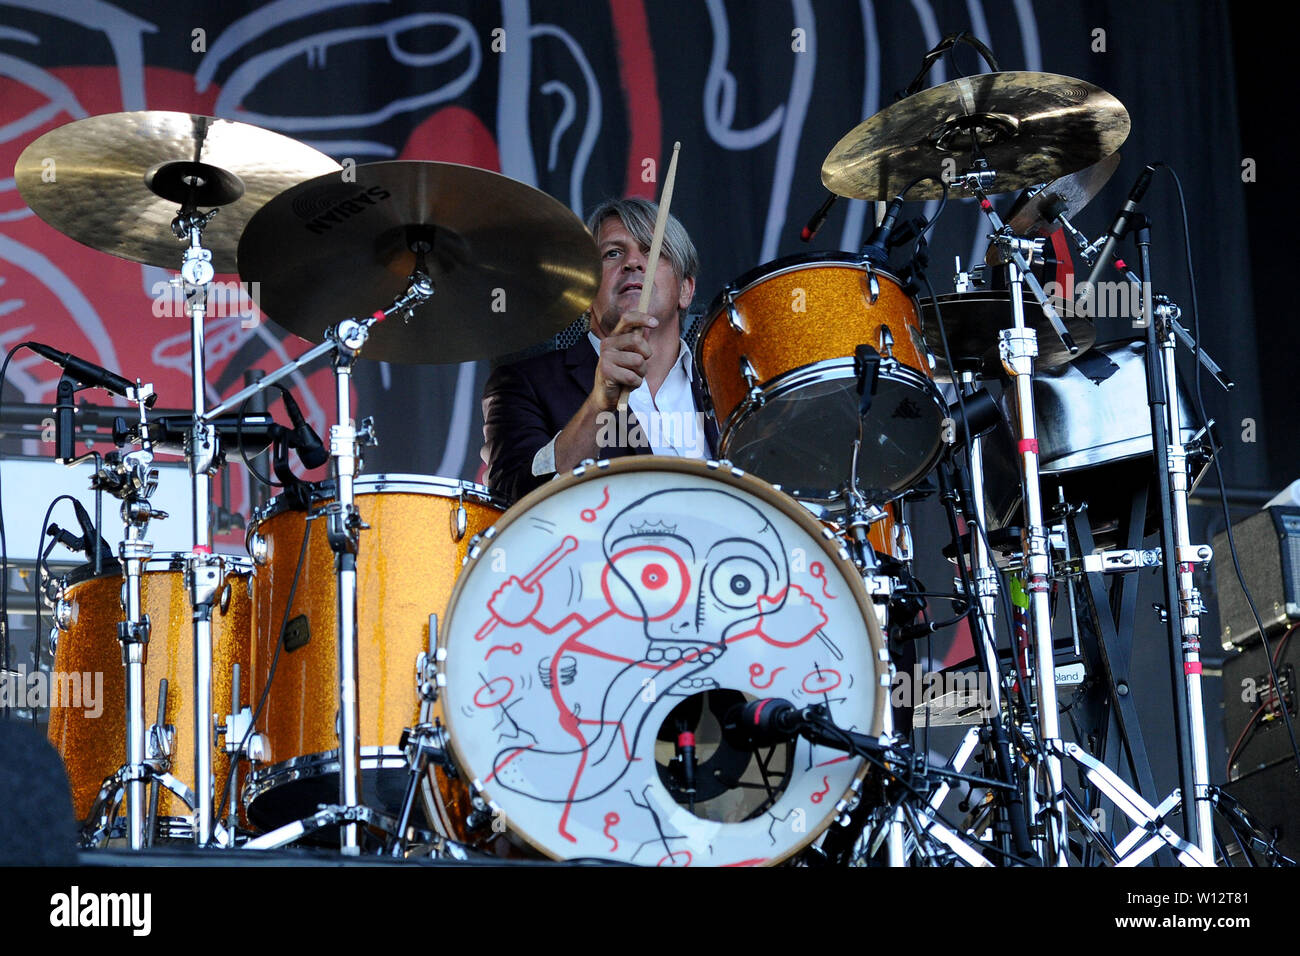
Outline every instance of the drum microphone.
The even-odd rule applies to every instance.
[[[824,224],[834,203],[839,198],[838,194],[830,193],[827,198],[821,205],[801,231],[800,237],[803,242],[809,242]]]
[[[111,393],[130,399],[136,387],[135,383],[92,363],[49,346],[34,342],[26,342],[27,347],[65,370],[70,376],[88,387],[100,387]],[[153,407],[158,395],[152,394],[145,401],[146,407]]]
[[[297,451],[299,459],[304,467],[312,469],[322,466],[329,460],[330,455],[321,438],[306,420],[296,402],[287,390],[282,390],[284,404],[293,426],[287,443]]]
[[[735,705],[728,710],[722,722],[723,734],[728,743],[745,750],[754,750],[792,741],[800,736],[813,743],[852,753],[863,751],[881,753],[887,749],[880,739],[835,727],[824,704],[817,704],[801,709],[783,698],[766,698]]]
[[[1157,168],[1165,164],[1158,161],[1145,166],[1127,199],[1117,214],[1107,234],[1103,245],[1085,284],[1085,295],[1090,294],[1109,260],[1116,242],[1120,240],[1126,231],[1129,217],[1135,212],[1147,189]]]
[[[94,554],[92,542],[98,541],[98,546],[104,562],[110,562],[114,560],[115,556],[111,546],[102,538],[93,520],[85,507],[75,496],[71,501],[83,536],[84,550],[87,555],[93,558]]]
[[[889,240],[904,202],[902,196],[896,196],[889,204],[884,217],[869,237],[863,249],[862,254],[863,259],[874,264],[881,264],[887,262],[890,245]]]

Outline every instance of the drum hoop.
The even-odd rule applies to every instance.
[[[725,450],[732,431],[740,425],[750,412],[760,409],[769,401],[776,399],[807,385],[855,377],[853,358],[838,357],[823,360],[786,371],[760,385],[755,386],[760,397],[757,401],[748,393],[720,426],[720,450]],[[895,360],[882,360],[879,377],[921,390],[946,412],[946,408],[933,381],[907,365]]]
[[[561,479],[547,483],[529,493],[471,545],[439,629],[436,658],[440,665],[446,658],[455,609],[474,565],[497,535],[531,511],[533,506],[571,486],[626,472],[669,471],[719,479],[723,483],[749,492],[774,507],[808,532],[831,561],[839,567],[866,626],[875,672],[876,702],[870,732],[874,737],[884,733],[885,708],[889,706],[890,666],[885,640],[867,591],[846,550],[835,541],[834,536],[801,505],[766,482],[724,461],[642,455],[585,463]],[[869,767],[865,761],[853,781],[828,809],[824,818],[808,828],[806,839],[795,844],[782,856],[769,861],[777,864],[799,852],[819,837],[842,811],[841,805],[858,793]],[[453,760],[465,778],[469,765],[456,734],[454,707],[446,705],[444,691],[444,722]],[[467,781],[473,794],[483,798],[491,809],[501,809],[477,776]],[[553,856],[542,843],[523,830],[513,826],[511,833],[545,856]]]
[[[251,809],[255,801],[289,783],[316,778],[338,773],[340,764],[339,750],[334,748],[322,752],[300,755],[250,771],[242,790],[241,799],[246,812]],[[364,746],[360,748],[361,770],[401,769],[409,771],[409,764],[404,749],[394,746]]]
[[[453,499],[462,497],[503,510],[507,508],[504,499],[492,493],[488,487],[477,483],[447,477],[399,473],[374,475],[357,477],[354,482],[354,496],[381,494],[416,494]],[[255,510],[249,524],[250,530],[270,519],[293,509],[287,504],[287,495],[281,494],[274,497],[261,507]],[[310,483],[310,506],[335,499],[334,479]]]
[[[93,580],[117,578],[125,580],[125,570],[118,559],[104,562],[102,573],[95,575],[92,563],[84,563],[66,572],[60,580],[61,591],[66,594],[70,588]],[[143,573],[184,572],[189,552],[167,551],[156,551],[143,561]],[[228,554],[218,554],[225,566],[225,575],[251,576],[255,569],[253,560],[246,555]]]

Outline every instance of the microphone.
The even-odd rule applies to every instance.
[[[84,539],[73,535],[55,523],[51,523],[46,530],[46,534],[54,538],[56,542],[63,545],[70,550],[81,554],[87,550]]]
[[[114,554],[111,547],[100,535],[93,520],[82,503],[74,497],[72,502],[78,523],[82,531],[85,554],[93,558],[92,542],[98,541],[98,546],[104,561],[114,561]]]
[[[884,217],[869,237],[863,251],[863,258],[875,264],[881,264],[887,261],[889,245],[888,240],[897,220],[904,201],[901,196],[896,196],[889,204]]]
[[[768,698],[735,705],[729,709],[721,725],[726,742],[740,749],[754,750],[792,741],[801,736],[813,743],[851,753],[866,751],[878,753],[888,750],[883,740],[836,727],[830,720],[828,709],[820,703],[801,709],[782,698]]]
[[[1156,168],[1163,163],[1158,162],[1145,166],[1127,199],[1117,214],[1115,219],[1106,235],[1106,239],[1094,265],[1086,280],[1085,287],[1089,292],[1094,289],[1097,281],[1110,259],[1115,243],[1120,240],[1126,230],[1129,217],[1135,212],[1149,186]]]
[[[304,467],[311,469],[324,465],[329,459],[329,450],[325,447],[321,438],[306,420],[296,402],[288,391],[284,390],[282,394],[285,407],[293,426],[287,443],[297,451],[299,459]]]
[[[838,194],[830,193],[826,199],[802,229],[800,235],[801,240],[806,243],[810,241],[820,229],[828,217],[829,212],[835,201],[839,198]]]
[[[26,345],[33,351],[60,366],[72,377],[86,386],[103,388],[109,392],[129,399],[135,387],[135,383],[92,363],[49,346],[29,341]],[[158,397],[154,394],[144,401],[147,407],[152,407]]]

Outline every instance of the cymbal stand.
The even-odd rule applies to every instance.
[[[185,578],[191,601],[194,654],[194,722],[195,793],[195,843],[205,847],[213,838],[215,796],[213,771],[214,727],[212,708],[212,649],[211,616],[213,603],[223,580],[222,559],[211,551],[211,476],[218,464],[219,451],[215,427],[204,418],[206,377],[204,345],[207,289],[214,275],[210,251],[202,247],[202,231],[220,209],[214,208],[205,213],[186,202],[171,223],[173,235],[188,242],[180,271],[191,321],[191,371],[193,424],[185,447],[191,475],[193,547],[187,559]]]
[[[341,853],[346,856],[360,855],[360,825],[375,822],[390,828],[391,822],[362,805],[362,790],[359,722],[356,563],[359,531],[364,527],[355,503],[354,481],[362,446],[374,443],[372,423],[367,419],[358,430],[351,409],[351,371],[373,325],[397,312],[409,313],[435,293],[433,283],[418,258],[416,270],[408,279],[408,286],[388,308],[361,319],[347,318],[327,332],[327,340],[287,366],[266,376],[208,413],[213,417],[318,356],[333,351],[338,425],[331,426],[330,441],[336,484],[336,499],[325,509],[329,545],[336,555],[338,668],[337,672],[340,805],[326,807],[309,819],[290,823],[244,845],[246,849],[274,848],[324,826],[340,823]]]
[[[1051,559],[1045,526],[1038,468],[1038,448],[1032,379],[1038,349],[1036,332],[1025,324],[1022,296],[1022,285],[1028,284],[1063,343],[1072,354],[1079,350],[1029,267],[1026,255],[1033,256],[1036,242],[1012,236],[988,198],[984,185],[994,174],[981,159],[974,168],[957,176],[955,182],[976,196],[994,231],[993,239],[1007,264],[1013,326],[1000,332],[999,355],[1015,389],[1025,522],[1022,538],[1027,590],[1030,596],[1031,626],[1036,659],[1034,682],[1039,733],[1045,753],[1038,755],[1044,765],[1048,797],[1045,818],[1045,861],[1051,865],[1067,866],[1066,811],[1059,747],[1060,736],[1049,600]]]

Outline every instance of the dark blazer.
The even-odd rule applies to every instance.
[[[551,475],[533,476],[532,463],[538,451],[565,427],[591,392],[599,357],[585,334],[568,349],[550,352],[493,370],[485,386],[483,400],[485,449],[483,453],[488,466],[486,481],[491,490],[512,503],[551,479]],[[626,444],[606,449],[603,457],[613,458],[633,454],[651,454],[651,449],[634,416],[629,415]],[[712,416],[706,414],[704,432],[710,455],[716,458],[718,446],[718,430]],[[691,385],[697,411],[705,408],[698,372]]]

